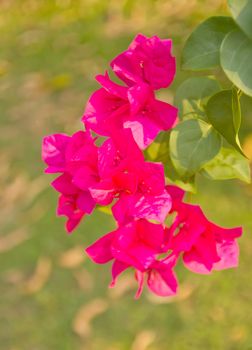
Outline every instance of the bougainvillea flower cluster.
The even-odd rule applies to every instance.
[[[145,160],[143,150],[151,144],[160,131],[168,131],[176,125],[178,112],[177,108],[155,98],[155,90],[166,88],[172,83],[175,73],[175,58],[171,55],[172,40],[162,40],[155,36],[150,38],[138,34],[127,50],[111,61],[111,69],[123,83],[119,84],[111,80],[108,73],[95,77],[101,86],[89,99],[82,120],[85,128],[70,136],[63,134],[56,134],[45,137],[43,141],[42,158],[47,165],[46,172],[60,174],[52,183],[53,188],[60,193],[58,203],[57,214],[67,217],[66,230],[71,233],[84,217],[91,214],[96,206],[110,206],[116,225],[116,229],[102,237],[85,250],[88,255],[97,265],[112,262],[112,275],[111,286],[114,286],[119,275],[126,270],[133,269],[138,286],[136,297],[140,296],[145,282],[152,292],[161,296],[170,296],[176,294],[178,285],[177,278],[174,269],[180,257],[187,268],[196,273],[207,274],[214,270],[219,270],[238,266],[238,246],[236,240],[242,233],[241,227],[229,229],[222,228],[208,221],[200,207],[184,202],[184,190],[166,183],[164,164]]]

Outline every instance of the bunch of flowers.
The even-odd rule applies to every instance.
[[[177,124],[177,108],[156,98],[155,91],[167,87],[172,83],[175,73],[175,58],[171,55],[172,40],[162,40],[155,36],[150,38],[138,34],[127,50],[111,61],[111,69],[123,83],[120,85],[111,80],[107,73],[96,77],[101,86],[89,99],[82,119],[85,129],[70,136],[63,134],[50,135],[44,138],[42,156],[47,166],[46,173],[60,173],[51,185],[60,193],[58,203],[57,214],[67,216],[66,230],[71,233],[85,215],[90,215],[96,206],[112,206],[112,212],[118,228],[102,237],[85,250],[94,263],[104,264],[112,260],[112,279],[111,286],[115,285],[118,276],[126,269],[134,269],[138,287],[136,297],[140,296],[145,281],[152,292],[162,296],[168,296],[176,294],[178,283],[173,269],[181,255],[184,265],[192,272],[206,274],[214,270],[219,270],[237,266],[238,262],[238,248],[236,240],[243,233],[240,227],[229,229],[222,228],[208,221],[199,206],[186,203],[183,199],[185,192],[176,186],[166,184],[163,163],[145,161],[143,150],[152,143],[160,131],[167,131]],[[167,218],[172,222],[169,226]],[[103,143],[99,142],[101,135]]]

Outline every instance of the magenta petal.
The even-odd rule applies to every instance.
[[[146,162],[141,166],[143,167],[139,169],[140,184],[140,188],[143,194],[144,193],[146,192],[152,195],[157,195],[162,194],[164,193],[165,181],[164,165],[162,163]]]
[[[178,283],[175,275],[171,270],[167,268],[167,270],[160,270],[160,271],[153,269],[148,273],[147,285],[152,292],[160,296],[171,296],[176,294]]]
[[[164,269],[165,271],[168,267],[168,269],[172,269],[176,264],[178,260],[179,256],[178,254],[171,253],[171,254],[167,256],[167,257],[153,265],[153,267],[159,270]]]
[[[131,114],[134,115],[140,111],[144,108],[145,108],[150,99],[153,100],[154,98],[154,94],[152,90],[148,84],[138,84],[140,85],[135,85],[128,89],[128,99],[130,104]]]
[[[129,86],[131,86],[135,84],[136,83],[142,83],[141,70],[140,66],[138,69],[138,63],[134,60],[132,52],[128,51],[126,51],[121,54],[120,54],[111,62],[111,66],[115,74],[123,81]]]
[[[85,214],[80,212],[76,214],[68,219],[65,226],[66,230],[68,233],[72,233],[72,232],[79,224],[84,215]]]
[[[133,51],[135,49],[140,45],[142,44],[143,45],[145,44],[147,37],[140,33],[138,34],[137,34],[129,46],[129,48],[128,49]]]
[[[137,269],[143,271],[150,267],[150,265],[154,263],[156,254],[161,253],[162,251],[162,246],[164,238],[164,230],[162,225],[153,224],[145,220],[137,220],[139,221],[134,221],[124,226],[120,226],[116,231],[115,238],[111,248],[113,256],[118,260],[133,266]]]
[[[106,71],[105,75],[98,75],[96,76],[96,80],[100,83],[105,90],[112,95],[113,95],[119,98],[127,100],[127,87],[117,84],[110,79],[108,74]]]
[[[116,260],[115,260],[112,266],[112,280],[110,286],[110,287],[114,287],[116,283],[118,276],[130,266],[120,261]]]
[[[236,238],[239,238],[242,234],[242,227],[228,228],[224,228],[210,222],[208,222],[209,226],[210,227],[212,232],[217,240],[232,240]]]
[[[107,205],[111,203],[113,201],[115,193],[114,194],[114,189],[113,184],[109,181],[104,181],[99,183],[89,188],[90,193],[92,197],[97,204],[103,205]]]
[[[88,191],[84,191],[80,193],[77,199],[77,206],[83,211],[88,214],[90,214],[92,213],[94,209],[96,204],[95,202]]]
[[[175,58],[171,55],[172,41],[170,40],[161,40],[156,36],[149,38],[138,34],[129,47],[129,49],[119,55],[110,63],[113,70],[118,77],[130,86],[141,81],[149,83],[153,89],[165,88],[170,85],[174,78],[176,67]]]
[[[174,223],[171,229],[175,231],[179,228],[178,234],[173,237],[172,242],[172,249],[176,252],[189,251],[197,241],[201,234],[205,233],[206,227],[206,220],[200,207],[196,205],[192,205],[183,203],[179,207],[179,211]]]
[[[85,213],[76,206],[75,197],[73,196],[67,196],[61,195],[59,198],[58,202],[57,215],[62,216],[66,216],[68,219],[66,223],[66,229],[69,233],[73,231],[80,222],[83,217]]]
[[[172,128],[177,124],[178,120],[178,109],[175,107],[169,104],[162,101],[156,100],[153,103],[152,108],[152,112],[155,116],[155,118],[156,124],[160,126],[161,130],[167,131],[168,130]]]
[[[126,193],[133,194],[136,192],[138,183],[138,178],[137,174],[133,173],[118,171],[112,178],[115,189],[120,192],[121,191],[125,191]]]
[[[118,260],[128,265],[134,266],[137,268],[142,269],[142,264],[145,264],[148,259],[150,255],[153,256],[153,251],[146,251],[141,243],[137,244],[133,244],[137,236],[136,227],[135,221],[127,225],[119,227],[116,231],[115,238],[111,247],[112,255]]]
[[[112,207],[112,212],[115,219],[120,225],[126,222],[130,219],[131,219],[129,211],[130,196],[124,195],[122,195],[118,200]]]
[[[81,159],[78,157],[76,158],[76,154],[78,154],[78,151],[85,145],[92,143],[93,140],[92,139],[89,133],[83,131],[79,131],[75,133],[74,133],[69,141],[69,143],[66,152],[66,157],[68,161],[75,160],[79,160]]]
[[[76,206],[75,199],[73,196],[68,196],[60,195],[58,200],[57,215],[61,216],[63,215],[69,217],[71,217],[76,211],[80,212],[80,210],[76,210]]]
[[[132,120],[125,121],[124,123],[124,127],[126,128],[130,128],[132,132],[134,139],[139,147],[139,148],[143,150],[144,149],[154,140],[161,129],[155,122],[147,118],[142,114],[139,114],[133,117]]]
[[[216,270],[220,270],[237,267],[239,262],[239,247],[236,241],[232,240],[227,240],[229,241],[224,241],[220,243],[217,243],[217,251],[219,258],[220,256],[220,261],[214,264],[214,269]]]
[[[100,135],[109,136],[114,129],[118,129],[122,124],[122,123],[119,117],[124,114],[125,110],[127,110],[127,101],[121,99],[114,95],[112,95],[104,89],[102,88],[93,93],[88,102],[82,119],[85,125]],[[112,116],[116,113],[117,118],[116,119]]]
[[[166,217],[170,210],[172,204],[171,199],[168,193],[164,192],[163,194],[155,196],[151,196],[145,195],[141,196],[135,203],[134,207],[131,208],[132,216],[133,216],[137,218],[145,218],[149,220],[155,220],[161,223],[165,221]]]
[[[65,151],[70,138],[68,135],[62,134],[55,134],[47,136],[43,139],[42,148],[42,158],[44,161],[48,166],[46,170],[47,173],[50,173],[63,172],[65,168]]]
[[[128,257],[124,260],[125,262],[130,264],[136,268],[142,271],[148,269],[155,260],[155,256],[156,252],[152,247],[149,247],[143,243],[144,244],[135,244],[134,246],[130,247],[128,253]],[[131,256],[135,258],[136,259],[132,259]]]
[[[128,171],[136,164],[139,166],[144,160],[143,154],[138,147],[133,138],[131,131],[126,129],[126,130],[117,131],[112,138],[105,141],[100,148],[98,152],[98,161],[99,175],[103,178],[111,176],[116,172],[121,172]]]
[[[142,68],[143,76],[148,83],[155,89],[165,88],[169,86],[173,80],[175,75],[176,67],[175,58],[171,54],[172,44],[172,40],[161,40],[156,36],[149,38],[142,36],[138,36],[135,40],[133,55],[139,59],[142,64]]]
[[[97,148],[95,144],[94,145],[94,140],[91,136],[89,132],[79,131],[72,135],[70,140],[66,149],[66,153],[67,171],[74,174],[78,169],[84,165],[89,165],[95,168],[97,163]]]
[[[92,168],[88,166],[82,165],[79,170],[76,171],[73,177],[73,184],[77,186],[79,188],[83,190],[87,190],[92,186],[96,184],[98,180],[99,179],[97,174]]]
[[[132,220],[132,218],[154,220],[163,223],[165,219],[171,208],[171,199],[168,193],[165,190],[164,193],[160,195],[156,196],[136,194],[137,195],[125,195],[120,197],[117,202],[112,208],[113,214],[118,223],[122,224],[123,223]]]
[[[99,174],[102,178],[110,176],[115,165],[116,149],[112,140],[108,139],[101,145],[98,151],[98,164]]]
[[[132,162],[133,160],[141,162],[145,159],[141,151],[137,145],[136,142],[133,137],[131,130],[127,129],[122,129],[120,130],[119,130],[114,134],[112,136],[113,143],[116,150],[119,155],[121,159],[127,159]]]
[[[185,192],[184,190],[174,185],[170,185],[166,186],[166,188],[172,199],[172,201],[175,201],[182,202],[183,198],[184,198]]]
[[[140,272],[142,271],[136,270],[135,276],[138,283],[138,287],[137,291],[135,295],[135,299],[141,298],[140,297],[143,291],[144,283],[144,273]]]
[[[197,250],[193,249],[192,250],[183,254],[183,261],[185,266],[191,271],[195,273],[202,274],[207,274],[211,273],[213,266],[209,267],[209,263],[207,267],[206,264],[202,257]]]
[[[64,194],[65,195],[71,195],[79,193],[77,188],[72,182],[72,177],[66,173],[64,173],[53,181],[51,184],[55,189],[57,191]]]
[[[158,252],[161,248],[164,240],[164,229],[163,225],[151,223],[151,222],[142,219],[137,221],[136,224],[138,235],[138,239],[140,239],[147,245],[153,249],[157,250]]]
[[[91,259],[96,263],[101,264],[107,263],[109,261],[113,259],[113,256],[111,252],[111,245],[114,238],[115,233],[114,232],[110,232],[104,236],[97,240],[97,241],[87,248],[86,247],[86,252]]]

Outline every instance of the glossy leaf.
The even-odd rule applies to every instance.
[[[152,142],[144,152],[145,154],[145,158],[151,161],[155,161],[158,162],[167,157],[169,153],[169,138],[170,133],[168,132],[160,132],[158,136],[156,138],[154,142]]]
[[[239,105],[239,101],[237,91],[228,90],[224,90],[219,92],[210,98],[208,102],[206,107],[207,115],[209,121],[218,132],[233,146],[240,152],[243,154],[241,148],[238,136],[238,133],[240,125],[240,118],[241,120]]]
[[[178,88],[175,95],[174,103],[178,108],[180,117],[186,119],[196,117],[200,117],[205,118],[205,106],[207,102],[210,97],[221,89],[220,84],[212,77],[191,77],[183,82]]]
[[[247,95],[252,96],[252,42],[241,30],[237,30],[228,34],[223,41],[220,51],[220,55],[221,65],[225,73],[230,80],[235,85],[240,89]],[[252,25],[252,17],[251,19],[251,27]]]
[[[185,175],[181,175],[176,169],[174,166],[170,157],[170,155],[168,155],[166,159],[162,160],[165,167],[165,174],[168,180],[169,185],[170,184],[174,184],[186,191],[189,192],[196,193],[195,175],[191,175],[189,176]]]
[[[234,129],[237,134],[237,138],[239,145],[240,145],[238,137],[238,133],[241,125],[241,111],[240,100],[238,92],[236,88],[233,88],[232,91],[232,103],[233,117]]]
[[[146,159],[150,161],[157,161],[158,156],[160,147],[160,143],[155,140],[156,141],[152,142],[144,152],[145,158]]]
[[[236,22],[245,33],[252,39],[252,1],[250,0],[228,0],[228,5],[231,13],[233,17]]]
[[[159,134],[155,141],[146,149],[145,154],[145,158],[151,161],[162,162],[164,166],[165,170],[165,175],[167,179],[169,184],[174,184],[187,191],[195,193],[196,192],[195,179],[194,175],[189,177],[180,175],[175,168],[171,160],[170,155],[169,145],[170,133],[164,132]]]
[[[178,125],[172,130],[170,138],[170,153],[171,159],[175,167],[179,174],[189,176],[194,174],[203,167],[203,166],[217,155],[221,147],[221,137],[209,124],[201,120],[190,119],[183,122]]]
[[[219,52],[221,44],[223,40],[227,33],[228,33],[236,28],[234,21],[229,17],[220,16],[218,17],[211,17],[199,25],[190,36],[187,40],[183,50],[182,57],[182,68],[189,70],[202,70],[209,69],[215,67],[219,65]]]
[[[215,180],[221,180],[232,179],[237,178],[250,184],[250,169],[248,160],[242,156],[236,151],[232,149],[226,148],[223,147],[217,156],[203,167],[202,173],[208,177]]]

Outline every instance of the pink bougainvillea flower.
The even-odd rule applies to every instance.
[[[66,225],[67,232],[72,232],[74,228],[78,225],[85,213],[86,214],[91,214],[96,204],[88,191],[83,191],[81,190],[73,184],[72,177],[69,173],[64,173],[61,175],[52,182],[52,186],[61,194],[59,198],[57,212],[59,216],[65,215],[68,219]]]
[[[174,78],[176,70],[175,56],[174,58],[171,53],[172,45],[172,40],[162,40],[156,36],[148,38],[141,34],[138,34],[135,38],[127,50],[119,55],[111,62],[111,66],[116,75],[127,84],[130,86],[144,82],[148,83],[155,90],[168,87],[172,82]]]
[[[185,266],[193,272],[205,274],[209,273],[213,270],[217,270],[235,267],[238,265],[238,254],[239,256],[238,246],[235,239],[241,236],[242,232],[242,228],[240,227],[229,229],[220,227],[207,220],[200,207],[196,205],[183,203],[177,208],[178,213],[174,223],[171,227],[171,235],[173,235],[171,246],[174,252],[178,254],[183,252],[183,259]]]
[[[95,139],[91,137],[90,133],[87,131],[79,131],[74,133],[69,141],[68,145],[66,148],[65,159],[66,157],[66,171],[74,175],[81,169],[84,167],[90,167],[93,171],[97,171],[97,167],[98,149],[94,142],[95,142]]]
[[[72,179],[71,175],[64,173],[53,181],[52,185],[56,191],[57,191],[65,196],[71,196],[76,199],[76,203],[79,208],[84,211],[88,214],[91,214],[94,208],[95,204],[95,202],[88,191],[83,191],[74,185]]]
[[[62,215],[67,217],[66,228],[66,232],[70,233],[76,228],[85,214],[85,212],[78,208],[77,205],[76,198],[73,196],[68,196],[60,195],[59,198],[57,211],[57,215],[62,216]]]
[[[155,255],[163,253],[165,245],[165,231],[162,225],[150,223],[146,220],[142,219],[141,220],[133,221],[104,236],[86,249],[87,254],[91,257],[94,262],[99,263],[103,263],[113,259],[117,260],[129,266],[132,266],[141,271],[144,271],[149,268],[151,264],[155,261]]]
[[[166,188],[167,191],[171,197],[172,201],[172,205],[171,212],[176,211],[178,211],[183,199],[185,195],[185,191],[182,189],[174,185],[167,185]]]
[[[168,231],[161,225],[151,223],[146,220],[137,220],[120,227],[116,230],[102,237],[85,250],[93,261],[99,264],[104,264],[113,259],[112,272],[112,286],[114,285],[118,276],[127,268],[132,267],[136,269],[136,274],[139,285],[137,297],[140,296],[143,284],[144,275],[148,275],[147,283],[150,289],[155,293],[159,295],[171,295],[176,293],[177,282],[174,274],[172,271],[177,259],[175,256],[166,258],[162,260],[157,260],[158,255],[165,252],[169,249],[167,245],[167,237]]]
[[[136,298],[140,297],[143,290],[145,276],[147,276],[147,285],[150,291],[159,296],[166,297],[173,296],[177,293],[178,283],[176,276],[172,269],[176,263],[177,259],[176,255],[171,255],[166,258],[160,261],[155,261],[147,271],[143,272],[137,270],[135,275],[138,283],[138,289],[135,296]]]
[[[43,160],[48,166],[45,171],[47,173],[54,173],[63,172],[65,169],[65,156],[66,148],[70,139],[71,138],[67,135],[63,134],[55,134],[44,137],[42,144],[42,158]]]
[[[133,139],[131,131],[127,129],[117,133],[115,137],[105,141],[98,151],[98,165],[100,181],[90,186],[89,190],[93,198],[98,204],[103,205],[111,203],[114,198],[118,198],[117,204],[113,208],[113,212],[115,217],[120,224],[133,219],[131,218],[143,218],[156,220],[162,222],[171,208],[171,199],[165,188],[165,181],[164,168],[161,163],[153,163],[144,161],[143,155]]]
[[[171,200],[170,196],[165,189],[165,182],[164,169],[162,163],[155,163],[145,162],[143,155],[133,138],[132,133],[130,129],[122,129],[108,139],[98,148],[95,146],[94,141],[88,132],[77,132],[71,137],[67,137],[67,141],[64,148],[60,147],[62,143],[58,146],[54,136],[49,136],[46,140],[46,149],[50,146],[50,142],[53,140],[53,148],[56,149],[58,157],[56,163],[61,165],[57,167],[49,157],[51,169],[64,173],[59,177],[53,181],[52,186],[59,192],[65,196],[74,196],[77,201],[77,207],[88,214],[92,212],[96,203],[100,205],[108,205],[116,198],[119,202],[114,209],[115,215],[119,223],[131,220],[133,218],[143,218],[152,219],[162,222],[165,218],[171,207]],[[48,162],[48,157],[44,157],[45,161]]]
[[[132,134],[130,130],[123,130],[115,134],[113,138],[107,139],[101,146],[98,151],[98,165],[99,181],[90,185],[89,189],[92,196],[97,203],[101,205],[105,205],[111,203],[113,199],[119,197],[123,192],[132,193],[136,192],[138,181],[138,177],[137,170],[139,166],[144,163],[144,158],[142,153],[133,139]]]
[[[123,128],[130,128],[134,138],[140,148],[145,149],[155,138],[161,130],[169,130],[177,123],[177,108],[169,104],[156,99],[153,91],[149,85],[142,82],[129,88],[121,86],[111,81],[107,74],[104,76],[97,76],[97,80],[101,83],[102,87],[93,94],[88,102],[82,119],[85,125],[100,135],[107,136],[112,136]]]
[[[113,135],[113,137],[106,140],[101,146],[98,151],[98,165],[99,173],[101,178],[105,178],[113,176],[114,173],[119,173],[123,174],[126,171],[133,171],[144,163],[144,158],[143,154],[137,145],[132,135],[131,130],[127,129],[126,130],[122,130]]]
[[[54,134],[44,137],[42,145],[42,159],[48,166],[45,172],[50,173],[60,173],[67,172],[71,173],[75,172],[84,165],[88,165],[92,167],[95,167],[97,163],[97,148],[94,143],[95,139],[93,139],[88,131],[79,131],[70,136],[63,134]]]
[[[66,224],[66,229],[69,233],[77,226],[84,214],[91,214],[96,204],[89,191],[87,184],[85,187],[83,184],[87,182],[90,184],[90,178],[97,177],[97,148],[89,132],[79,131],[71,137],[63,134],[50,135],[44,138],[42,149],[42,158],[48,166],[45,172],[54,173],[63,173],[53,181],[52,185],[60,194],[57,211],[58,215],[63,215],[67,216],[68,220]],[[79,182],[80,177],[83,186],[82,189],[75,184]],[[83,170],[85,175],[83,175]]]
[[[138,185],[135,193],[126,193],[122,195],[112,209],[115,218],[119,224],[130,221],[134,218],[145,218],[151,220],[155,220],[159,222],[164,222],[165,219],[172,206],[172,200],[165,188],[165,177],[163,164],[157,163],[145,162],[136,169],[136,171],[138,178]]]

